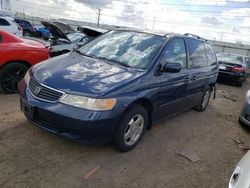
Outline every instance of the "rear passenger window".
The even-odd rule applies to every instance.
[[[212,46],[206,43],[204,43],[206,52],[207,54],[207,59],[209,67],[211,65],[213,65],[217,63],[217,59],[216,54]]]
[[[0,43],[2,43],[2,36],[0,34]]]
[[[203,44],[204,43],[198,40],[192,39],[187,39],[187,43],[189,51],[189,67],[194,68],[204,67],[207,66],[206,55],[205,49]]]
[[[0,18],[0,26],[10,26],[10,23],[4,19]]]
[[[184,41],[182,38],[175,38],[171,40],[169,45],[164,55],[163,59],[164,63],[172,62],[173,63],[180,63],[182,67],[182,68],[186,68],[187,62],[186,49]]]

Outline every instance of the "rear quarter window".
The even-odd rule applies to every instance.
[[[10,23],[6,20],[2,18],[0,18],[0,26],[10,26]]]
[[[216,54],[212,46],[206,43],[204,43],[205,48],[207,55],[207,59],[209,67],[211,65],[216,65],[217,63],[217,59]]]
[[[189,57],[189,67],[192,68],[196,68],[208,66],[206,58],[206,53],[205,49],[204,44],[203,42],[195,39],[189,39],[188,37],[187,42]]]

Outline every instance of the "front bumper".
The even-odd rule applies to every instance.
[[[21,108],[28,120],[37,126],[47,131],[55,134],[62,137],[78,142],[86,144],[98,144],[107,143],[111,141],[115,132],[117,126],[122,115],[122,109],[119,110],[117,109],[110,111],[97,112],[78,108],[59,103],[51,103],[38,100],[33,97],[30,92],[27,88],[25,82],[22,80],[19,84],[19,91],[21,98],[20,100]]]

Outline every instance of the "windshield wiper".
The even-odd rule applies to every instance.
[[[105,60],[110,62],[114,62],[123,66],[126,67],[133,68],[127,64],[121,62],[111,59],[109,59],[105,57],[98,57],[97,55],[98,60],[99,59]]]

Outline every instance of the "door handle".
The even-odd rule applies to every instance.
[[[186,82],[189,82],[190,80],[190,76],[189,78],[188,76],[184,78],[185,83]]]
[[[192,79],[193,81],[197,79],[197,77],[198,76],[194,75],[191,77],[191,81]]]

